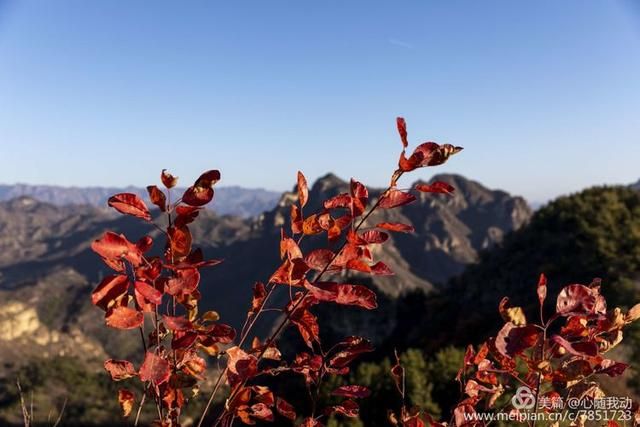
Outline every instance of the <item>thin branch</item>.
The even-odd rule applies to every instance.
[[[53,427],[58,427],[60,423],[62,420],[63,415],[66,408],[67,403],[68,399],[66,397],[64,401],[58,417]]]
[[[30,427],[31,425],[31,418],[25,404],[23,391],[20,382],[19,378],[17,378],[16,383],[20,399],[21,408],[23,416],[24,426],[25,427]]]
[[[285,316],[269,339],[268,339],[263,348],[257,357],[257,362],[261,361],[264,354],[267,350],[279,336],[284,329],[289,323],[291,317],[296,310],[302,303],[309,293],[309,289],[305,289],[300,299],[294,303],[290,310],[288,310]],[[364,223],[379,206],[381,202],[393,187],[390,186],[381,194],[376,202],[367,213],[363,216],[354,230],[355,233],[361,228]],[[328,270],[338,256],[342,253],[348,242],[345,240],[341,245],[339,249],[319,273],[311,283],[317,283]],[[246,384],[246,380],[236,385],[230,394],[229,399],[233,399],[239,390]],[[223,411],[217,419],[214,426],[219,425],[226,411]],[[206,412],[204,412],[198,425],[200,427]]]
[[[134,427],[137,427],[138,425],[141,412],[145,403],[148,386],[147,386],[143,392],[143,393],[137,412],[134,424]]]

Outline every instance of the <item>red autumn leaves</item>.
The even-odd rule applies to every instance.
[[[140,367],[139,371],[136,371],[134,366],[131,362],[124,360],[116,360],[110,359],[104,362],[104,367],[114,381],[120,381],[139,376],[142,381],[149,382],[156,386],[160,385],[168,381],[171,373],[170,365],[164,358],[152,352],[147,352],[143,362]]]
[[[544,316],[548,291],[546,277],[541,274],[536,289],[539,305],[540,324],[528,323],[523,308],[510,306],[507,297],[500,302],[499,310],[506,323],[496,336],[483,343],[477,350],[469,346],[457,378],[463,384],[466,396],[454,409],[453,426],[463,426],[474,416],[477,406],[492,408],[505,392],[525,385],[535,394],[544,392],[536,400],[553,395],[563,395],[579,398],[605,395],[597,381],[598,376],[616,377],[624,373],[629,365],[607,358],[606,353],[621,342],[624,327],[640,317],[640,305],[636,305],[625,314],[618,308],[608,311],[605,299],[600,293],[600,280],[595,280],[590,285],[572,284],[564,287],[557,296],[554,313],[546,320]],[[505,410],[517,413],[522,408],[506,408]],[[551,407],[544,411],[554,411]],[[478,425],[486,425],[480,421]]]
[[[164,251],[160,251],[161,255],[149,255],[155,241],[149,236],[144,236],[134,244],[123,235],[107,232],[90,246],[116,274],[107,275],[92,293],[92,303],[105,311],[106,326],[121,330],[140,329],[143,346],[146,350],[143,361],[137,371],[131,361],[111,359],[105,362],[105,368],[115,382],[134,377],[147,384],[147,392],[156,404],[163,424],[176,425],[185,399],[185,389],[189,389],[202,380],[207,361],[197,354],[216,355],[220,350],[218,346],[229,344],[235,337],[235,332],[231,327],[217,322],[217,316],[210,311],[198,317],[200,274],[199,269],[218,264],[219,260],[205,260],[201,250],[193,247],[189,224],[195,220],[201,208],[213,199],[213,186],[220,178],[219,171],[212,170],[204,173],[174,203],[169,204],[168,191],[177,184],[177,178],[163,170],[161,178],[167,193],[154,186],[148,186],[150,202],[166,215],[166,226],[160,236],[164,238]],[[138,196],[123,192],[110,198],[108,204],[119,212],[149,222],[154,220],[147,206]],[[122,388],[117,395],[124,415],[130,414],[136,399],[132,391]],[[148,334],[144,335],[145,318],[152,325]],[[159,315],[163,308],[168,314]],[[165,219],[161,216],[155,222]],[[163,229],[156,223],[156,228]]]
[[[200,269],[218,264],[219,260],[206,260],[201,250],[195,247],[189,225],[196,220],[201,209],[214,199],[214,186],[221,178],[218,170],[205,171],[178,197],[171,197],[171,191],[177,184],[178,178],[163,170],[160,177],[164,190],[155,185],[147,186],[149,201],[161,213],[155,216],[141,198],[131,193],[113,195],[107,203],[120,213],[152,223],[163,232],[157,238],[165,244],[154,252],[154,239],[146,235],[133,244],[126,236],[110,232],[93,242],[92,248],[115,273],[105,277],[92,293],[92,303],[105,311],[106,325],[118,329],[140,329],[145,355],[138,370],[130,361],[109,359],[104,367],[115,382],[135,378],[146,384],[147,402],[155,403],[160,425],[178,425],[182,408],[192,387],[204,379],[206,356],[225,355],[227,364],[217,381],[225,379],[231,387],[225,407],[218,419],[225,427],[237,419],[247,424],[275,420],[277,415],[294,421],[298,415],[292,405],[258,382],[261,376],[287,372],[302,376],[309,387],[318,390],[326,375],[346,375],[354,359],[374,349],[365,337],[349,337],[323,351],[320,335],[320,323],[313,309],[319,304],[332,304],[370,310],[377,308],[376,293],[368,287],[353,283],[349,274],[388,275],[394,274],[383,261],[374,259],[375,248],[391,240],[391,233],[412,233],[412,225],[396,222],[368,223],[369,216],[377,209],[395,209],[418,200],[412,192],[452,194],[453,188],[445,183],[420,184],[410,191],[397,189],[397,181],[403,173],[422,167],[442,164],[461,148],[429,142],[418,146],[408,158],[404,154],[408,144],[405,120],[398,119],[398,127],[403,145],[399,166],[392,179],[392,185],[372,200],[364,184],[352,179],[348,191],[312,205],[307,180],[300,171],[297,176],[297,202],[291,205],[290,232],[281,231],[280,248],[281,263],[266,283],[256,282],[247,318],[236,343],[235,329],[219,323],[216,312],[199,313],[200,288]],[[354,418],[359,412],[358,399],[367,397],[370,390],[358,385],[346,385],[332,392],[343,401],[325,409],[320,416],[303,418],[302,425],[322,426],[321,417],[335,413]],[[264,343],[256,338],[247,346],[252,328],[264,310],[280,310],[285,320]],[[291,324],[307,347],[289,362],[284,360],[276,344],[279,332]],[[269,298],[275,287],[288,287],[290,300],[283,308],[269,307]],[[136,400],[135,393],[121,388],[118,398],[125,417],[131,413]],[[307,251],[306,240],[316,239]],[[310,206],[318,206],[317,211],[310,211]],[[208,405],[200,419],[206,416]]]
[[[395,186],[400,176],[406,172],[409,172],[422,167],[437,166],[446,162],[451,156],[460,152],[464,148],[447,144],[438,144],[434,142],[426,142],[416,147],[411,155],[407,159],[406,154],[406,150],[408,146],[407,130],[404,118],[398,116],[397,121],[397,127],[401,140],[403,149],[398,164],[398,168],[393,175],[391,182],[391,187]]]

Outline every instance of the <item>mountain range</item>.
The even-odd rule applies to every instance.
[[[128,192],[136,194],[143,198],[147,198],[147,191],[143,188],[131,186],[121,188],[111,187],[68,187],[49,185],[34,185],[22,184],[6,185],[0,184],[0,201],[7,201],[18,197],[27,196],[40,201],[59,206],[74,205],[89,205],[99,207],[106,207],[107,199],[115,193]],[[222,215],[235,215],[243,217],[255,216],[274,207],[280,195],[278,192],[261,189],[246,188],[235,186],[216,187],[216,196],[214,201],[210,206],[213,210]],[[176,194],[182,194],[184,189],[171,190]]]
[[[0,294],[4,302],[0,306],[0,328],[8,324],[13,332],[3,341],[0,336],[0,357],[6,361],[20,360],[19,355],[41,354],[43,345],[50,353],[71,354],[80,348],[76,343],[86,344],[81,357],[98,356],[102,353],[114,355],[136,351],[121,333],[114,333],[104,327],[100,312],[90,305],[90,292],[106,271],[99,258],[89,248],[90,243],[107,230],[124,233],[134,240],[146,234],[156,237],[158,232],[149,226],[141,226],[137,220],[89,205],[56,205],[24,196],[0,203]],[[476,182],[457,175],[439,175],[432,179],[448,182],[456,188],[455,195],[421,195],[416,203],[395,210],[375,213],[369,221],[399,221],[412,223],[417,231],[411,235],[394,235],[381,256],[396,274],[388,277],[375,277],[370,284],[383,298],[392,301],[398,296],[414,290],[430,293],[434,285],[461,273],[468,264],[476,262],[481,251],[501,241],[506,233],[519,228],[529,220],[531,211],[524,199],[496,190],[490,190]],[[206,272],[202,279],[203,307],[218,310],[225,322],[238,326],[244,318],[253,283],[269,276],[279,261],[278,247],[280,228],[285,224],[290,204],[295,198],[293,191],[282,194],[274,208],[252,218],[217,214],[214,210],[203,212],[194,224],[193,230],[195,243],[203,247],[206,257],[226,259],[221,265]],[[347,190],[348,183],[329,173],[311,186],[308,209],[313,210],[319,207],[322,200]],[[382,341],[393,325],[381,324],[384,330],[371,331]],[[353,321],[345,319],[345,329],[354,329]],[[41,345],[32,346],[34,336]],[[373,197],[381,190],[370,189]]]

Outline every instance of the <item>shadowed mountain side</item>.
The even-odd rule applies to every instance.
[[[503,296],[508,296],[512,305],[523,306],[530,318],[537,318],[536,284],[540,273],[545,273],[549,281],[548,311],[555,309],[556,296],[561,287],[573,283],[589,284],[596,277],[602,278],[602,290],[611,305],[624,307],[640,300],[640,197],[637,192],[625,187],[596,187],[554,200],[536,212],[527,226],[509,235],[501,244],[482,254],[480,262],[467,268],[464,273],[440,287],[430,295],[415,293],[404,296],[399,304],[398,325],[393,335],[394,341],[389,343],[389,348],[419,347],[432,350],[446,344],[463,345],[482,341],[499,329],[503,322],[498,312],[498,304]],[[636,346],[640,339],[628,342]]]

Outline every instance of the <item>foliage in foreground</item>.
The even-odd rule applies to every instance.
[[[356,400],[369,394],[366,388],[355,384],[338,387],[332,394],[341,398],[340,404],[320,409],[316,404],[320,387],[326,375],[347,375],[352,360],[374,349],[366,338],[351,336],[329,346],[320,342],[318,321],[312,310],[315,305],[330,303],[354,306],[369,310],[377,307],[376,294],[366,286],[340,282],[342,272],[351,271],[373,275],[394,274],[384,262],[374,260],[372,246],[384,244],[391,232],[410,232],[414,230],[409,224],[391,223],[367,224],[366,220],[377,209],[393,209],[417,200],[411,192],[451,193],[454,189],[446,183],[421,184],[408,191],[397,189],[401,175],[421,167],[440,165],[462,148],[429,142],[419,145],[410,156],[406,157],[407,135],[404,119],[398,119],[397,123],[403,147],[397,169],[392,173],[389,187],[372,203],[367,188],[360,182],[352,179],[350,192],[324,200],[321,211],[310,214],[303,212],[309,195],[305,176],[298,172],[298,202],[291,206],[290,231],[281,230],[280,252],[282,263],[265,283],[257,282],[244,327],[239,333],[220,322],[215,312],[198,313],[200,269],[215,266],[219,260],[205,260],[201,251],[192,247],[189,225],[195,220],[201,208],[214,198],[213,186],[221,177],[217,170],[206,171],[172,204],[170,191],[178,179],[163,170],[161,177],[166,193],[155,186],[148,186],[150,201],[165,214],[166,222],[163,226],[153,223],[164,234],[165,241],[163,257],[146,256],[155,242],[148,235],[133,244],[125,236],[109,232],[92,244],[92,248],[115,273],[105,278],[92,294],[92,302],[105,311],[106,325],[118,329],[139,329],[144,360],[138,369],[128,360],[106,360],[105,367],[115,381],[138,377],[146,386],[137,406],[141,409],[148,397],[156,406],[158,425],[179,425],[182,407],[204,378],[206,363],[204,356],[226,356],[226,366],[217,377],[209,403],[213,400],[224,382],[230,385],[226,405],[214,424],[231,425],[236,418],[249,425],[259,421],[273,421],[276,416],[295,420],[299,417],[292,405],[258,382],[261,377],[294,374],[303,376],[311,403],[311,411],[303,417],[302,425],[321,425],[321,419],[334,413],[355,417],[359,409]],[[152,223],[152,216],[146,204],[134,194],[122,193],[109,198],[109,205],[122,213]],[[275,342],[287,326],[294,326],[308,348],[289,361],[285,361]],[[249,340],[251,331],[262,313],[268,310],[281,311],[282,319],[265,341]],[[290,300],[285,307],[268,307],[270,295],[280,286],[289,287]],[[129,388],[118,390],[118,397],[125,417],[133,412],[136,396]],[[315,249],[302,252],[303,239],[316,241]],[[151,330],[145,330],[145,316],[150,320]],[[208,403],[200,419],[201,424],[209,409]],[[318,241],[324,241],[323,247],[317,248]]]
[[[568,420],[583,426],[587,421],[606,422],[609,427],[630,423],[634,425],[640,423],[640,410],[637,404],[625,399],[625,406],[607,407],[598,405],[614,401],[608,400],[599,383],[600,376],[619,377],[628,369],[627,364],[609,358],[607,354],[622,342],[624,328],[640,318],[640,303],[625,313],[619,308],[610,309],[601,291],[600,279],[596,279],[590,285],[572,284],[564,287],[557,296],[554,313],[548,315],[544,309],[547,298],[547,278],[541,274],[537,287],[539,318],[537,322],[529,322],[522,307],[511,306],[507,297],[503,298],[499,305],[499,311],[505,323],[497,334],[476,348],[469,346],[465,353],[463,365],[456,375],[465,396],[455,407],[448,423],[434,421],[430,414],[403,406],[400,413],[392,417],[395,425],[420,426],[426,423],[435,426],[483,426],[489,424],[479,416],[479,412],[506,412],[512,422],[534,425],[539,419],[550,425],[561,419],[554,414],[570,414]],[[401,396],[405,396],[406,373],[399,359],[392,372]],[[566,407],[566,402],[575,402],[577,406]]]
[[[189,225],[196,220],[200,209],[214,198],[213,185],[221,178],[217,170],[206,171],[172,204],[170,191],[178,180],[164,170],[161,176],[166,192],[155,186],[148,187],[150,201],[163,212],[164,225],[157,224],[145,203],[134,194],[122,193],[111,197],[108,204],[120,212],[154,224],[165,239],[163,256],[149,256],[154,240],[147,235],[133,244],[125,236],[108,232],[91,246],[115,272],[100,283],[92,295],[93,303],[105,311],[106,325],[118,329],[139,329],[144,360],[138,369],[128,360],[107,360],[104,366],[115,382],[136,377],[142,382],[142,394],[125,387],[118,390],[118,398],[125,417],[131,415],[137,405],[135,424],[146,401],[150,401],[157,412],[157,425],[178,427],[185,403],[197,393],[206,373],[208,355],[226,359],[198,425],[202,424],[212,402],[225,383],[230,387],[225,404],[213,424],[227,426],[238,420],[246,424],[288,420],[309,427],[335,424],[336,417],[359,418],[360,406],[356,401],[369,397],[374,380],[364,374],[361,383],[339,382],[329,393],[334,402],[323,406],[322,391],[334,377],[348,378],[352,361],[374,349],[365,337],[347,337],[336,343],[321,343],[314,305],[331,303],[369,310],[377,308],[376,295],[366,286],[342,282],[343,273],[350,271],[372,275],[393,274],[384,261],[374,260],[375,246],[387,242],[390,232],[413,232],[411,225],[398,223],[367,224],[368,217],[377,209],[392,209],[415,201],[414,191],[449,194],[455,190],[446,183],[421,184],[407,191],[397,188],[402,175],[421,167],[440,165],[462,148],[428,142],[420,145],[406,158],[407,134],[403,118],[397,121],[403,149],[389,186],[375,201],[370,201],[367,187],[352,179],[350,192],[325,200],[320,211],[309,214],[303,211],[309,197],[305,176],[298,172],[298,201],[291,206],[290,230],[281,230],[280,254],[282,262],[265,283],[256,282],[245,325],[238,333],[220,322],[216,312],[198,313],[200,269],[217,265],[219,260],[206,260],[200,250],[192,247]],[[640,317],[640,305],[623,314],[620,309],[608,310],[597,281],[588,286],[574,284],[563,288],[558,297],[555,314],[545,317],[544,307],[547,291],[546,279],[542,275],[538,287],[540,323],[528,323],[523,310],[503,299],[499,310],[506,323],[497,335],[478,348],[468,347],[458,377],[466,397],[456,405],[449,423],[438,422],[431,417],[441,409],[432,402],[432,388],[411,371],[426,369],[423,358],[408,351],[390,370],[402,403],[400,412],[388,414],[391,422],[401,426],[440,425],[484,425],[484,421],[468,421],[481,405],[494,409],[513,388],[513,382],[529,388],[537,403],[544,398],[562,394],[594,399],[600,396],[600,388],[591,380],[599,375],[619,376],[628,366],[603,356],[622,340],[622,328]],[[267,385],[291,374],[302,378],[309,399],[302,412]],[[289,326],[298,332],[307,348],[287,361],[276,345],[279,336]],[[265,311],[279,311],[282,317],[267,340],[250,339],[253,327]],[[289,288],[289,301],[284,307],[270,306],[268,301],[277,287]],[[406,401],[424,408],[409,410]]]
[[[401,297],[398,304],[397,329],[392,340],[385,345],[386,349],[418,347],[429,353],[437,351],[443,344],[461,346],[471,343],[478,344],[501,327],[501,319],[495,309],[502,296],[508,295],[514,304],[520,306],[531,316],[538,311],[537,303],[530,296],[530,280],[544,271],[549,280],[549,292],[554,294],[560,291],[560,285],[573,282],[588,283],[594,277],[601,277],[604,284],[602,291],[610,304],[627,310],[640,299],[638,280],[640,272],[640,193],[625,187],[608,187],[600,186],[558,198],[536,212],[528,225],[506,236],[503,243],[482,254],[479,264],[469,266],[461,276],[439,287],[439,291],[430,295],[412,294]],[[634,369],[628,377],[631,386],[640,383],[640,324],[634,323],[625,332],[624,348],[636,353],[626,358]],[[548,300],[545,309],[552,310],[554,301]],[[640,386],[635,386],[636,394],[640,393]],[[450,313],[465,313],[453,317]],[[625,379],[619,379],[618,384],[622,385]]]

